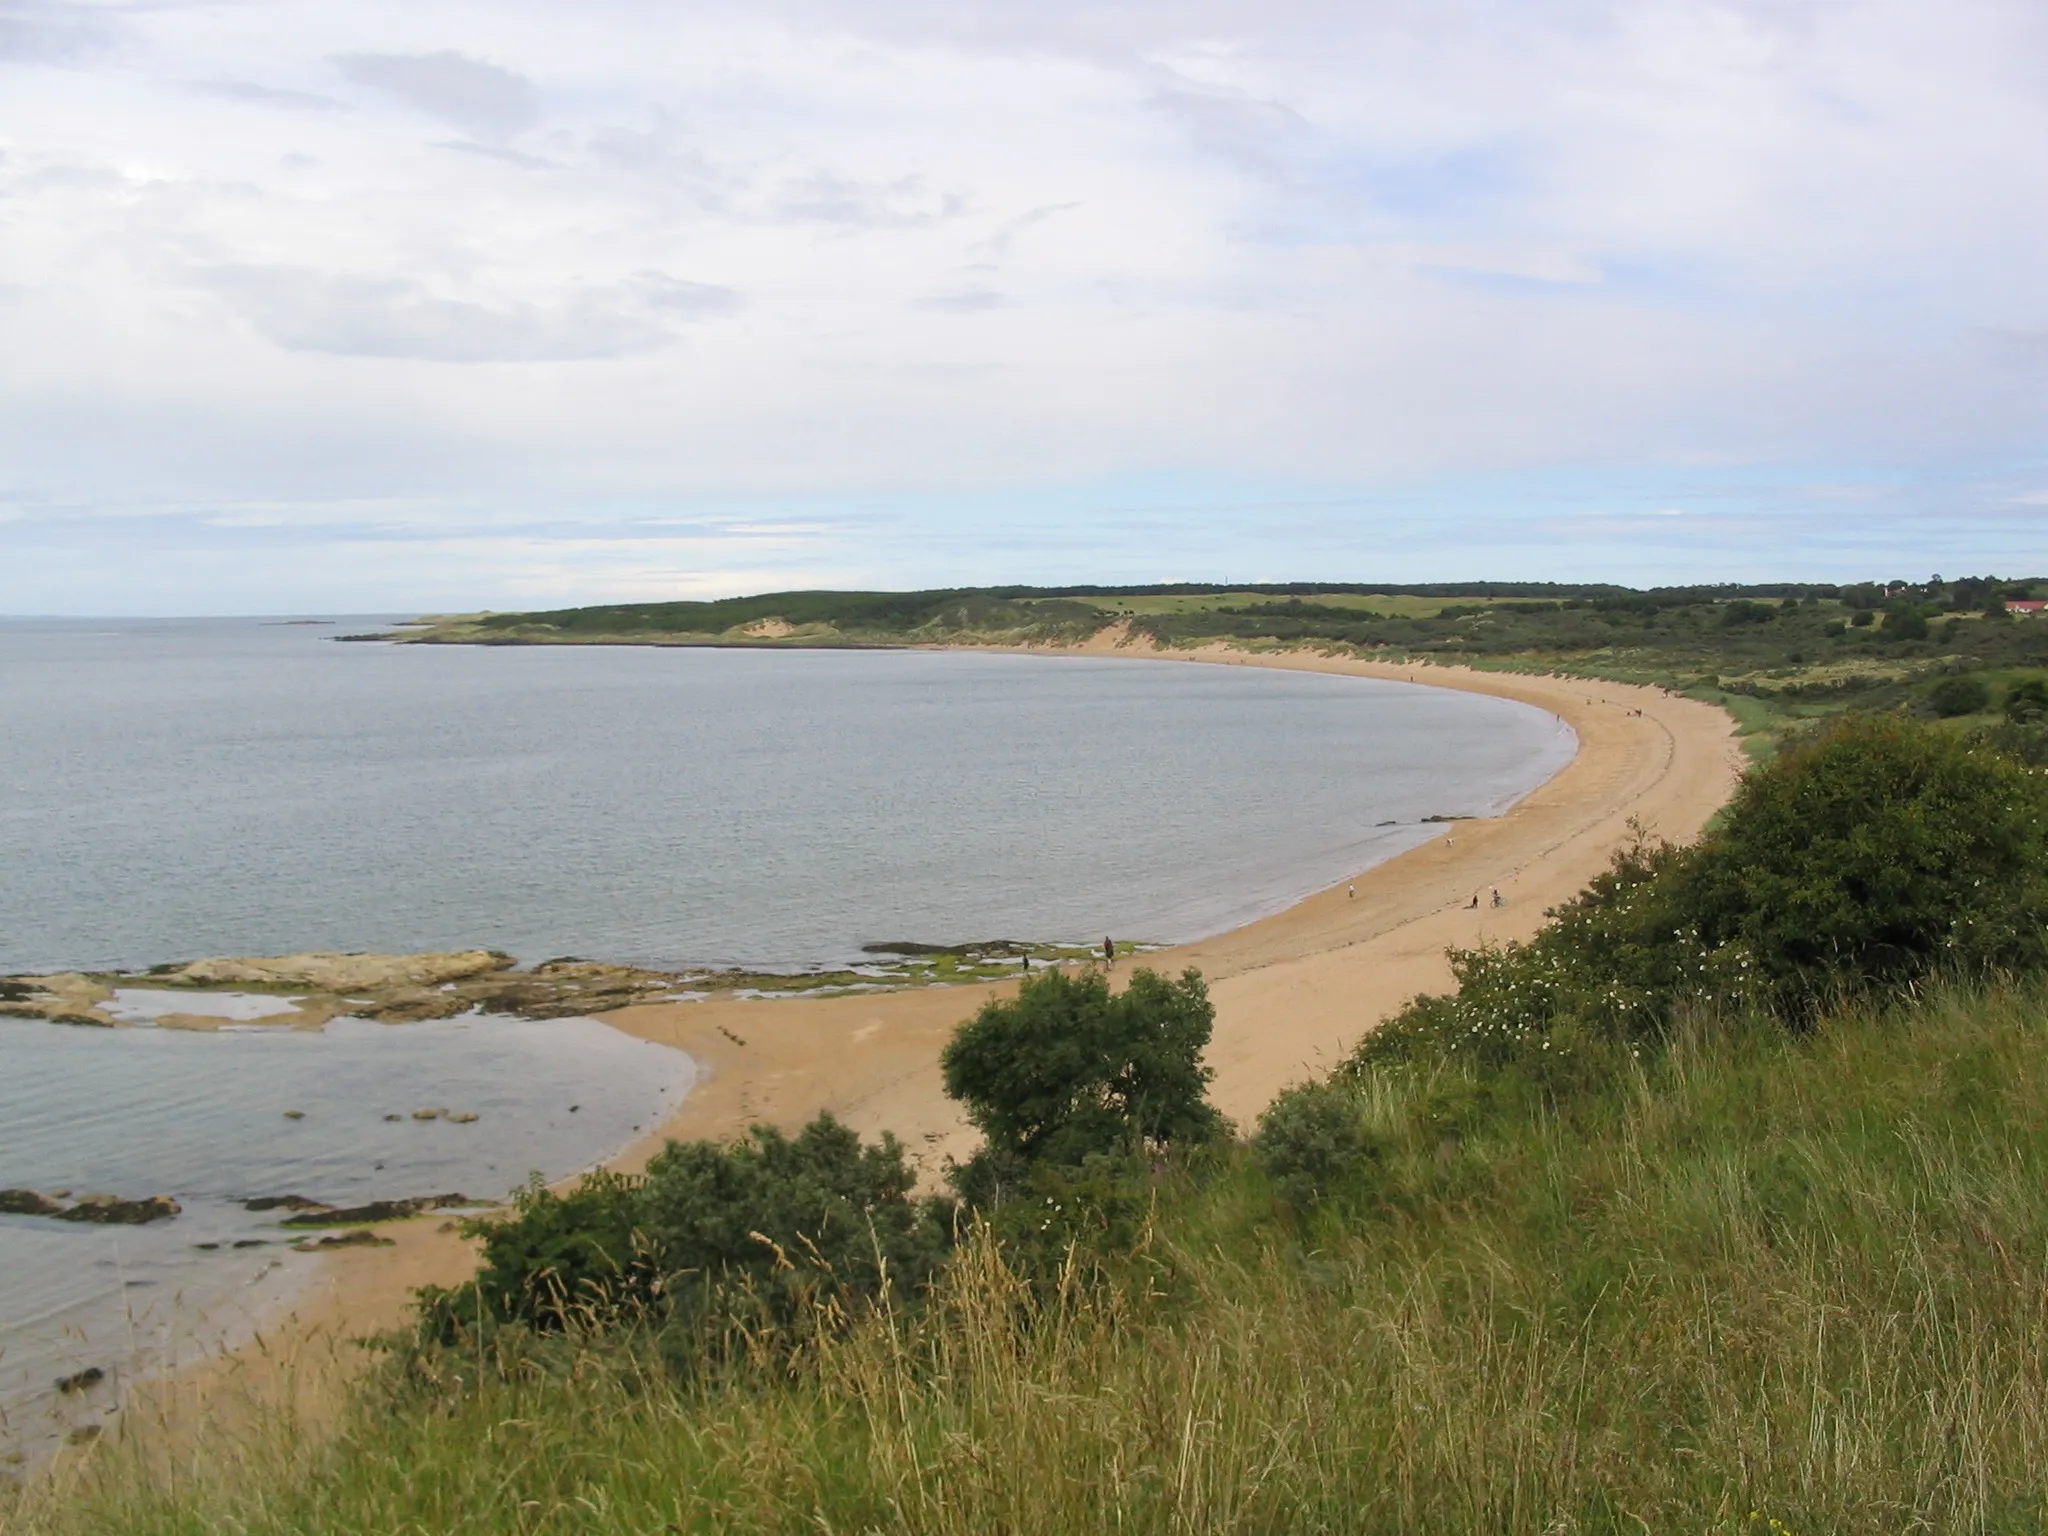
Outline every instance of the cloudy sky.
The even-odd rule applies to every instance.
[[[511,607],[827,585],[897,586],[1022,580],[1887,577],[2048,571],[2048,5],[2026,0],[415,0],[0,0],[0,613],[278,613]]]

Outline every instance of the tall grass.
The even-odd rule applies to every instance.
[[[1894,1012],[1837,1018],[1805,1038],[1765,1028],[1699,1027],[1616,1083],[1556,1110],[1458,1078],[1375,1078],[1361,1087],[1383,1154],[1313,1213],[1289,1213],[1242,1152],[1202,1179],[1163,1184],[1148,1246],[1105,1279],[1025,1282],[987,1238],[966,1245],[929,1308],[879,1314],[791,1365],[764,1360],[694,1384],[663,1376],[619,1342],[572,1341],[510,1369],[489,1358],[443,1357],[432,1378],[396,1369],[362,1382],[341,1432],[320,1439],[276,1420],[166,1462],[103,1446],[40,1480],[0,1524],[21,1536],[322,1533],[991,1532],[1760,1532],[2039,1531],[2048,1519],[2048,990],[2035,986],[1933,995]]]

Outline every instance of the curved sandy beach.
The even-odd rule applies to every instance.
[[[1729,798],[1744,765],[1730,717],[1713,707],[1646,688],[1546,676],[1382,664],[1301,653],[1173,652],[1126,646],[1108,632],[1075,653],[1328,672],[1496,694],[1551,710],[1575,729],[1580,747],[1569,765],[1499,818],[1452,823],[1446,835],[1359,875],[1351,896],[1342,883],[1247,927],[1146,956],[1144,964],[1170,972],[1199,967],[1216,1003],[1213,1099],[1246,1126],[1280,1089],[1335,1064],[1361,1036],[1416,994],[1448,986],[1447,947],[1531,935],[1547,910],[1578,892],[1640,823],[1656,836],[1691,839]],[[793,1129],[827,1109],[867,1136],[893,1130],[933,1181],[949,1157],[968,1153],[974,1134],[942,1089],[937,1058],[955,1026],[1014,982],[813,999],[713,1001],[632,1007],[605,1017],[615,1028],[689,1052],[705,1074],[673,1119],[613,1160],[620,1170],[638,1169],[668,1139],[731,1138],[758,1121]],[[392,1229],[397,1247],[335,1254],[284,1322],[272,1322],[262,1343],[145,1394],[171,1423],[187,1418],[174,1404],[212,1393],[224,1377],[270,1378],[288,1361],[302,1406],[318,1394],[314,1355],[346,1366],[356,1355],[334,1349],[337,1341],[398,1326],[416,1286],[459,1281],[474,1264],[468,1245],[443,1224],[420,1221]],[[1507,905],[1468,908],[1472,894],[1496,888]]]
[[[1146,956],[1143,963],[1166,972],[1200,968],[1217,1007],[1213,1098],[1228,1115],[1247,1123],[1287,1084],[1328,1069],[1366,1032],[1416,994],[1450,985],[1446,947],[1527,936],[1540,926],[1545,910],[1575,895],[1629,837],[1632,820],[1673,841],[1692,838],[1729,798],[1743,766],[1731,719],[1719,709],[1648,688],[1440,667],[1403,667],[1296,653],[1170,652],[1131,648],[1114,654],[1366,676],[1490,693],[1549,709],[1575,728],[1580,746],[1572,762],[1501,817],[1456,823],[1441,837],[1359,875],[1352,897],[1341,884],[1246,927]],[[669,1125],[625,1154],[618,1166],[635,1168],[667,1138],[727,1137],[758,1121],[794,1127],[826,1108],[866,1135],[892,1129],[931,1172],[972,1147],[972,1132],[941,1088],[937,1057],[954,1026],[1011,983],[807,1000],[720,1001],[636,1007],[606,1017],[617,1028],[689,1051],[709,1074]],[[1500,889],[1507,906],[1466,908],[1473,893]]]

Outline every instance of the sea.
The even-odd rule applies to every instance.
[[[986,940],[1176,943],[1268,915],[1445,831],[1444,818],[1496,815],[1568,763],[1577,744],[1561,720],[1515,702],[1389,681],[1118,657],[908,651],[396,645],[339,638],[388,626],[388,615],[323,620],[0,620],[0,974],[137,968],[212,955],[498,948],[529,962],[567,955],[656,966],[800,970],[859,961],[865,944]],[[154,1029],[140,992],[134,1030],[104,1031],[0,1018],[0,1186],[177,1196],[186,1214],[147,1228],[98,1228],[0,1216],[0,1459],[91,1428],[118,1403],[118,1383],[234,1338],[301,1284],[310,1264],[246,1198],[293,1193],[335,1203],[456,1192],[485,1200],[595,1164],[674,1109],[692,1080],[688,1058],[584,1020],[461,1019],[395,1027],[342,1019],[315,1033],[282,1032],[248,1016],[207,1035]],[[62,1394],[54,1381],[98,1365],[107,1377]],[[419,1099],[478,1119],[412,1119]]]

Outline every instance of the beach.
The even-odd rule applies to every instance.
[[[1498,818],[1450,823],[1446,834],[1272,916],[1220,935],[1118,963],[1120,973],[1138,963],[1170,974],[1196,967],[1207,980],[1218,1015],[1208,1063],[1216,1070],[1212,1099],[1245,1128],[1286,1085],[1326,1072],[1367,1032],[1413,996],[1451,985],[1446,948],[1528,937],[1548,910],[1576,894],[1642,826],[1653,836],[1689,841],[1727,801],[1744,766],[1730,718],[1719,709],[1650,688],[1444,667],[1401,667],[1295,653],[1208,652],[1129,652],[1212,664],[1317,670],[1491,693],[1543,707],[1564,719],[1579,736],[1579,751],[1565,769]],[[827,1109],[867,1136],[893,1130],[929,1177],[972,1148],[973,1133],[941,1087],[937,1057],[954,1028],[990,998],[1014,991],[1014,983],[820,999],[651,1005],[607,1015],[606,1022],[640,1037],[684,1049],[704,1066],[704,1077],[670,1125],[625,1153],[617,1166],[637,1168],[668,1138],[727,1138],[758,1121],[791,1128]]]
[[[1137,963],[1170,973],[1200,969],[1216,1006],[1212,1099],[1246,1131],[1279,1090],[1330,1069],[1371,1029],[1415,995],[1450,986],[1447,948],[1525,938],[1604,867],[1640,824],[1651,836],[1689,841],[1729,799],[1745,763],[1729,716],[1714,707],[1649,688],[1546,676],[1431,666],[1398,666],[1296,652],[1162,651],[1123,645],[1111,630],[1078,652],[1233,666],[1308,670],[1496,694],[1552,711],[1576,732],[1579,748],[1568,766],[1497,818],[1451,822],[1443,835],[1273,915],[1226,933],[1117,963],[1122,975]],[[828,1110],[867,1137],[894,1132],[930,1184],[973,1146],[974,1134],[941,1086],[938,1056],[955,1028],[988,1000],[1014,992],[1015,982],[803,999],[722,1000],[637,1006],[602,1016],[605,1023],[636,1037],[685,1050],[700,1066],[699,1082],[670,1121],[624,1150],[610,1166],[634,1172],[670,1139],[729,1139],[757,1122],[793,1129]],[[319,1402],[321,1383],[362,1358],[345,1341],[402,1325],[417,1286],[460,1282],[474,1266],[473,1252],[450,1224],[427,1220],[387,1228],[396,1246],[337,1253],[256,1345],[160,1384],[142,1396],[147,1414],[171,1425],[189,1417],[178,1405],[217,1399],[228,1381],[269,1400],[284,1380],[301,1405]]]

